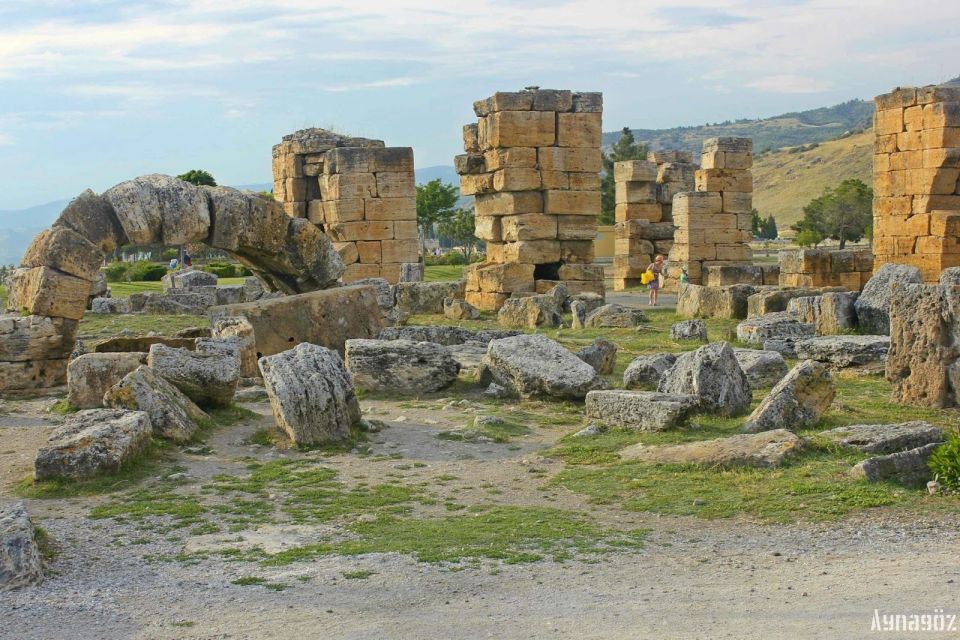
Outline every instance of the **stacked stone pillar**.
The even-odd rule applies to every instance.
[[[695,180],[696,191],[679,193],[674,197],[672,213],[676,231],[669,261],[677,266],[686,266],[691,284],[700,284],[710,266],[749,265],[752,261],[751,238],[752,184],[752,140],[745,138],[712,138],[704,141],[700,169],[696,171]]]
[[[936,282],[943,268],[960,266],[960,88],[929,86],[918,88],[904,88],[876,97],[875,134],[873,232],[874,268],[888,262],[912,265],[920,269],[926,282]]]
[[[620,290],[640,285],[642,273],[658,254],[668,255],[673,245],[674,226],[672,212],[672,201],[675,194],[693,189],[695,185],[695,169],[689,153],[677,151],[657,151],[649,154],[647,160],[624,161],[615,163],[614,169],[615,189],[615,218],[614,290]]]
[[[345,137],[320,129],[306,129],[287,136],[273,150],[274,194],[290,217],[307,218],[330,237],[346,266],[342,281],[348,282],[371,277],[382,277],[392,283],[401,281],[401,272],[419,277],[419,247],[416,220],[416,199],[413,152],[410,147],[385,147],[383,141]]]
[[[602,94],[532,89],[518,92],[500,92],[473,105],[479,122],[464,126],[464,154],[455,158],[456,169],[461,178],[461,196],[475,196],[476,236],[487,244],[487,262],[468,268],[466,300],[481,310],[497,311],[511,294],[543,291],[563,280],[571,293],[590,291],[603,294],[603,269],[592,265],[600,200]]]

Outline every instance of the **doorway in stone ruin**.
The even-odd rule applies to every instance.
[[[563,263],[558,261],[558,262],[547,263],[535,265],[534,274],[534,280],[548,280],[555,281],[560,280],[559,271]]]

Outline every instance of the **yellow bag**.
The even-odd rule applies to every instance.
[[[641,284],[646,285],[653,281],[656,277],[656,274],[650,270],[646,270],[641,276]]]

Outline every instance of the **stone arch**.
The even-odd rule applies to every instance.
[[[295,294],[336,286],[345,266],[327,236],[306,219],[287,217],[281,204],[265,196],[226,187],[199,187],[170,176],[153,174],[122,182],[99,195],[88,189],[71,201],[51,227],[35,237],[25,254],[20,267],[10,276],[7,310],[15,313],[0,317],[0,390],[50,387],[64,383],[67,364],[93,283],[106,255],[121,245],[178,244],[200,242],[227,252],[253,271],[269,290]]]

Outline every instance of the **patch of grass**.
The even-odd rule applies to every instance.
[[[43,560],[47,563],[53,562],[59,554],[59,550],[54,543],[53,539],[44,528],[34,525],[34,533],[38,549]]]
[[[189,628],[195,626],[196,623],[194,621],[184,620],[182,621],[176,621],[172,623],[174,627],[185,628]]]
[[[232,584],[242,586],[261,585],[266,583],[267,581],[265,578],[257,576],[245,576],[232,581]]]
[[[274,446],[276,443],[275,435],[277,430],[270,428],[263,428],[258,430],[242,441],[243,444],[250,445],[255,444],[263,446]]]
[[[180,330],[192,327],[209,327],[209,321],[206,316],[184,315],[124,314],[100,314],[86,313],[81,321],[79,330],[81,337],[112,336],[118,335],[122,329],[129,329],[135,335],[144,335],[152,331],[169,336]]]
[[[447,440],[470,442],[476,442],[486,440],[498,443],[508,443],[515,437],[526,435],[531,432],[527,427],[511,422],[505,421],[501,424],[484,424],[478,427],[471,427],[464,429],[439,431],[436,438]]]
[[[139,490],[126,494],[121,498],[106,504],[94,507],[89,514],[92,519],[111,518],[118,521],[130,521],[141,522],[148,518],[159,517],[168,517],[180,528],[203,523],[206,509],[195,497],[179,494],[160,488],[152,488]]]
[[[376,574],[376,572],[371,570],[365,569],[359,569],[361,570],[350,571],[346,571],[342,572],[343,577],[350,580],[357,579],[366,579]]]
[[[267,583],[263,585],[266,589],[274,591],[283,591],[291,587],[284,583]]]
[[[432,265],[425,267],[424,274],[424,280],[428,282],[443,281],[453,281],[463,279],[466,265]]]
[[[64,415],[68,415],[79,411],[79,408],[71,405],[67,399],[61,399],[49,407],[48,411],[55,414]]]

